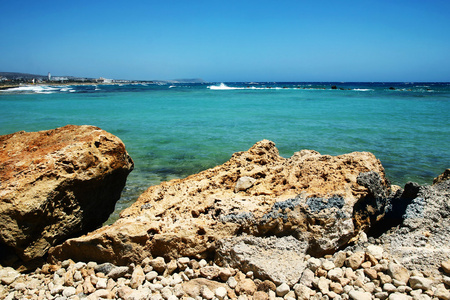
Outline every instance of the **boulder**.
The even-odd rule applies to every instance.
[[[278,285],[285,283],[291,287],[299,281],[306,266],[305,257],[305,250],[306,244],[290,236],[277,238],[278,237],[264,237],[243,236],[219,240],[216,248],[217,254],[217,261],[234,268],[239,268],[242,272],[246,273],[250,271],[258,278],[264,280],[269,280]]]
[[[82,237],[71,239],[49,250],[50,259],[54,261],[70,258],[82,261],[107,261],[120,265],[137,262],[149,256],[153,257],[162,256],[168,260],[182,256],[201,258],[212,257],[215,253],[216,241],[244,234],[262,237],[291,235],[306,245],[303,252],[316,256],[331,253],[345,245],[361,231],[369,229],[371,222],[384,212],[383,203],[376,195],[389,193],[389,185],[385,177],[383,167],[373,154],[366,152],[357,152],[336,156],[322,155],[315,151],[303,150],[288,158],[281,157],[273,142],[264,140],[257,143],[247,151],[235,153],[228,162],[183,179],[176,179],[148,188],[131,207],[122,212],[120,219],[110,226],[101,228]],[[251,185],[236,189],[239,178],[252,177]],[[378,187],[372,188],[374,182]]]
[[[442,262],[450,259],[450,245],[448,242],[450,238],[450,181],[447,174],[446,170],[432,186],[421,186],[417,184],[408,183],[405,187],[404,195],[407,190],[413,190],[408,197],[407,205],[403,210],[401,224],[382,234],[380,239],[385,250],[405,267],[411,270],[430,271],[437,273]],[[400,201],[403,199],[394,199],[394,201]]]
[[[30,262],[45,255],[50,247],[58,244],[69,238],[97,229],[111,214],[125,184],[127,176],[133,168],[133,163],[120,139],[96,127],[67,125],[53,130],[34,132],[18,132],[0,137],[0,263],[10,265],[15,263]]]

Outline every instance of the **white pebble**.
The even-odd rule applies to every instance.
[[[226,288],[222,287],[219,287],[215,290],[215,294],[218,299],[221,300],[225,299],[226,295],[227,295],[227,291]]]
[[[276,292],[277,296],[282,297],[284,297],[288,292],[289,294],[290,289],[288,285],[285,283],[283,283],[276,288]]]

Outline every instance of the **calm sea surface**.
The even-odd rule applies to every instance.
[[[380,159],[391,182],[402,186],[409,181],[415,181],[421,184],[431,184],[432,179],[450,167],[450,83],[210,83],[206,84],[157,84],[39,87],[22,87],[13,90],[0,92],[0,136],[22,130],[29,131],[47,130],[69,124],[97,126],[120,137],[135,163],[135,170],[129,175],[127,185],[112,217],[109,222],[117,218],[119,212],[131,204],[148,187],[173,178],[181,178],[227,161],[234,152],[246,150],[259,140],[268,139],[275,142],[282,156],[287,157],[302,149],[312,149],[324,154],[336,155],[356,151],[370,151]]]

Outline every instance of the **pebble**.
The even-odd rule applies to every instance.
[[[11,268],[0,267],[0,299],[51,299],[58,300],[97,299],[101,298],[140,299],[168,300],[185,299],[196,300],[201,298],[188,298],[183,287],[184,283],[197,278],[203,280],[196,295],[206,299],[215,299],[220,300],[233,299],[236,294],[236,299],[273,300],[307,299],[334,300],[364,299],[397,300],[409,299],[418,300],[450,300],[449,284],[450,278],[444,273],[438,277],[431,278],[429,274],[416,271],[409,271],[395,261],[391,261],[381,247],[370,245],[363,251],[340,251],[333,256],[322,258],[308,257],[305,263],[306,267],[299,278],[299,282],[292,287],[285,283],[277,285],[273,281],[258,279],[258,271],[246,271],[219,266],[205,260],[196,261],[185,257],[166,263],[162,257],[144,259],[141,264],[126,266],[116,266],[110,263],[98,264],[94,262],[77,262],[66,260],[57,265],[45,265],[30,274],[22,274]]]
[[[276,295],[280,297],[284,297],[290,290],[289,286],[285,283],[283,283],[277,287],[276,290]]]

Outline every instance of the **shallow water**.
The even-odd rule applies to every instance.
[[[450,166],[448,150],[450,143],[450,84],[422,83],[418,84],[392,83],[228,83],[224,85],[216,84],[170,84],[73,86],[26,88],[0,92],[0,135],[22,130],[29,131],[45,130],[70,124],[82,125],[87,124],[94,125],[114,134],[122,139],[135,163],[135,169],[129,176],[127,185],[109,223],[116,219],[120,211],[131,204],[148,187],[173,178],[181,178],[222,163],[229,159],[234,152],[246,150],[259,140],[268,139],[275,142],[282,156],[287,157],[302,149],[312,149],[324,154],[336,155],[356,151],[370,151],[380,159],[392,184],[404,185],[408,181],[415,181],[421,184],[430,184],[434,178]],[[331,89],[334,84],[338,89]]]

